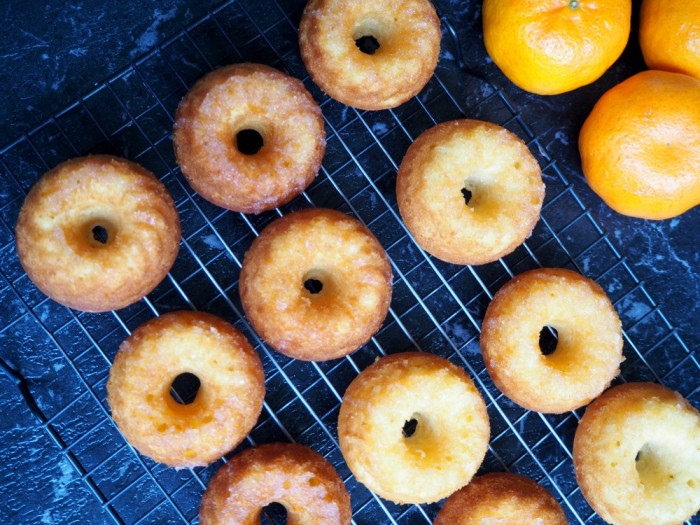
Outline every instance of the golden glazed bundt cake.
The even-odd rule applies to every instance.
[[[603,519],[614,525],[680,525],[700,510],[700,414],[678,393],[655,383],[627,383],[609,389],[588,407],[576,431],[573,447],[573,458],[577,481],[586,500]]]
[[[483,321],[480,343],[487,370],[497,387],[508,397],[523,407],[541,412],[558,413],[576,409],[588,403],[601,393],[619,373],[623,347],[621,323],[615,310],[605,293],[595,282],[571,270],[555,268],[543,268],[524,272],[505,284],[496,294],[488,307]],[[540,345],[540,333],[549,328],[554,328],[558,338],[553,353],[545,355]]]
[[[297,359],[319,361],[339,358],[352,352],[367,342],[382,325],[391,302],[392,276],[390,264],[383,248],[371,232],[357,220],[341,212],[327,209],[306,209],[286,215],[266,227],[245,255],[240,276],[240,294],[243,307],[253,327],[270,345],[283,354]]]
[[[468,483],[483,461],[488,447],[490,426],[484,401],[471,380],[461,368],[436,355],[418,352],[395,354],[381,358],[362,372],[349,386],[343,398],[338,421],[339,445],[348,466],[358,481],[380,496],[397,503],[431,503],[446,497]]]
[[[164,185],[148,170],[128,160],[106,155],[96,155],[68,160],[49,171],[31,189],[20,211],[16,231],[18,257],[28,276],[42,292],[61,304],[83,311],[101,312],[123,308],[139,300],[152,291],[168,273],[176,258],[181,237],[180,223],[176,208]]]
[[[217,316],[201,312],[180,311],[163,315],[140,326],[120,347],[113,364],[107,385],[108,401],[116,424],[125,437],[139,452],[167,465],[180,468],[206,465],[222,456],[237,446],[254,426],[261,412],[265,393],[263,369],[260,359],[243,335],[230,324]],[[179,403],[171,394],[172,383],[185,372],[199,378],[200,385],[193,402],[186,404]]]
[[[396,187],[399,210],[406,225],[419,245],[437,258],[454,264],[473,265],[489,263],[512,252],[530,235],[539,218],[544,195],[544,186],[539,165],[525,144],[517,136],[505,129],[492,123],[466,119],[441,123],[422,133],[409,148],[398,171]]]
[[[287,512],[287,523],[291,525],[349,525],[351,521],[351,504],[350,497],[342,481],[332,466],[321,456],[309,448],[298,444],[274,443],[262,445],[243,451],[221,467],[208,486],[202,500],[199,517],[202,525],[234,524],[239,525],[259,525],[262,508],[273,502],[282,504]]]
[[[223,67],[208,74],[198,81],[181,101],[176,114],[173,137],[176,158],[186,179],[195,191],[218,206],[245,213],[258,213],[275,208],[291,200],[305,189],[318,173],[325,150],[325,131],[321,110],[300,81],[266,65],[243,63]]]
[[[376,110],[396,107],[418,94],[431,78],[438,62],[441,36],[439,19],[430,0],[310,0],[303,13],[299,31],[299,41],[302,59],[313,80],[330,96],[347,105],[363,109]]]
[[[545,489],[527,477],[515,474],[498,472],[476,477],[466,486],[448,498],[436,518],[434,525],[568,525],[567,519],[561,507],[553,496]]]

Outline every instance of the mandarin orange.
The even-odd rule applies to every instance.
[[[539,94],[548,95],[566,92],[588,84],[598,79],[620,56],[629,38],[631,19],[631,0],[483,0],[483,30],[486,49],[495,63],[511,81],[524,90]]]
[[[624,215],[650,219],[664,219],[677,216],[700,203],[700,80],[683,74],[650,70],[636,74],[606,92],[596,104],[583,126],[579,138],[579,147],[584,175],[590,186],[611,208]]]
[[[645,61],[649,68],[688,74],[700,79],[700,0],[643,0],[640,12],[640,43]]]

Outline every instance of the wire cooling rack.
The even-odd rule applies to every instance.
[[[343,461],[337,445],[336,423],[342,394],[356,375],[380,355],[415,349],[439,354],[467,369],[486,400],[492,426],[491,444],[481,471],[508,470],[532,477],[556,496],[572,524],[603,524],[586,503],[575,482],[570,445],[582,410],[559,415],[544,415],[523,410],[497,391],[484,369],[478,342],[481,318],[494,292],[515,274],[538,266],[571,267],[598,281],[608,293],[623,322],[626,360],[619,381],[649,380],[663,383],[697,402],[699,365],[625,261],[501,89],[458,68],[445,57],[432,80],[419,96],[392,111],[366,112],[349,108],[325,96],[309,79],[298,54],[296,29],[305,0],[286,1],[283,9],[277,0],[228,1],[0,152],[0,258],[3,262],[0,277],[3,334],[38,355],[51,355],[59,364],[41,381],[25,381],[18,371],[31,365],[26,356],[12,354],[0,369],[17,383],[41,425],[71,464],[104,510],[117,524],[196,523],[201,494],[223,459],[207,467],[175,471],[139,455],[120,435],[109,415],[105,385],[118,346],[140,323],[167,311],[198,308],[223,316],[247,335],[264,361],[267,394],[261,419],[239,449],[263,442],[294,441],[312,446],[336,467],[352,496],[354,524],[430,524],[440,505],[397,505],[381,499],[356,482]],[[111,153],[131,158],[158,174],[174,197],[182,221],[183,237],[179,256],[167,279],[143,301],[117,312],[94,314],[74,312],[44,297],[30,282],[18,263],[12,233],[25,193],[47,169],[66,159],[89,153]],[[270,350],[255,334],[243,315],[238,296],[238,277],[243,254],[266,224],[289,211],[310,206],[334,207],[358,217],[376,234],[390,256],[395,279],[392,306],[383,328],[362,348],[347,358],[319,364],[292,360]],[[197,196],[184,181],[173,156],[171,132],[175,107],[190,85],[213,67],[243,61],[267,63],[301,79],[322,106],[329,140],[321,174],[299,198],[273,212],[252,216],[223,211]],[[547,190],[542,216],[530,240],[497,263],[475,267],[451,266],[429,256],[415,244],[399,217],[394,190],[396,169],[412,140],[435,123],[465,116],[499,123],[524,138],[542,167]],[[443,19],[444,48],[460,54],[450,22]],[[263,518],[264,523],[285,522],[272,508]]]

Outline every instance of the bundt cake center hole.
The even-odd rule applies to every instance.
[[[236,145],[240,153],[247,155],[253,155],[259,152],[262,148],[264,144],[263,136],[255,129],[243,129],[236,134]]]
[[[91,230],[93,239],[101,244],[107,244],[109,240],[109,234],[107,228],[101,225],[94,225]]]
[[[268,523],[278,525],[282,525],[287,524],[287,511],[286,507],[282,504],[277,502],[273,502],[262,508],[262,513],[266,519],[264,523]]]
[[[371,35],[365,35],[355,39],[355,43],[358,49],[362,52],[369,55],[373,55],[380,47],[379,41],[375,37]]]
[[[473,195],[471,191],[466,188],[462,188],[461,191],[462,194],[466,205],[469,205]]]
[[[549,326],[544,326],[540,332],[539,337],[539,345],[541,353],[546,356],[550,355],[554,353],[557,347],[558,341],[558,334],[557,330],[553,327]]]
[[[304,288],[310,293],[314,295],[320,293],[323,288],[323,282],[317,279],[309,278],[304,281]]]
[[[170,394],[174,401],[182,405],[187,405],[191,404],[195,401],[201,385],[200,379],[194,374],[187,372],[178,375],[172,382],[170,390]]]
[[[640,483],[644,486],[646,491],[655,492],[681,489],[683,485],[687,485],[687,479],[694,477],[691,473],[693,468],[692,463],[687,461],[688,456],[684,448],[675,446],[669,443],[647,442],[638,451],[635,458],[635,465],[639,478]]]
[[[417,419],[413,418],[405,421],[402,431],[404,437],[409,438],[414,435],[417,429],[418,423]]]

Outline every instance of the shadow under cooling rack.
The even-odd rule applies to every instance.
[[[267,395],[261,419],[241,448],[276,440],[306,443],[335,465],[351,493],[355,524],[430,524],[440,505],[396,505],[376,497],[353,479],[337,447],[336,423],[342,394],[355,376],[379,356],[414,348],[438,354],[467,369],[487,402],[493,435],[482,471],[508,470],[528,475],[550,490],[562,505],[571,523],[604,524],[587,505],[575,482],[570,448],[581,411],[552,416],[525,411],[498,392],[484,369],[478,342],[481,320],[493,293],[513,275],[538,266],[570,267],[594,279],[607,291],[623,322],[626,358],[619,381],[652,380],[674,388],[697,404],[698,388],[694,381],[700,366],[601,228],[503,92],[444,58],[433,79],[418,97],[391,111],[367,112],[351,109],[325,96],[309,79],[298,54],[296,29],[304,0],[287,1],[283,10],[275,0],[229,1],[0,152],[0,224],[1,256],[0,300],[12,307],[2,310],[2,334],[12,341],[10,370],[32,370],[32,382],[24,383],[36,403],[39,422],[79,474],[104,511],[95,523],[111,517],[117,523],[196,523],[201,493],[223,459],[207,467],[175,471],[139,455],[121,436],[109,416],[105,385],[117,347],[140,323],[167,311],[196,308],[221,315],[247,335],[264,361]],[[12,232],[25,193],[47,169],[73,156],[105,152],[132,158],[160,176],[176,202],[184,231],[180,254],[167,279],[143,301],[117,312],[102,314],[76,313],[45,298],[30,282],[18,263]],[[386,323],[367,345],[345,359],[321,363],[294,361],[268,349],[243,317],[237,289],[241,257],[265,225],[289,211],[311,206],[336,208],[356,216],[374,232],[389,254],[394,274],[394,295]],[[242,61],[265,62],[301,79],[323,108],[328,138],[322,172],[301,197],[273,212],[252,216],[227,212],[198,197],[184,181],[173,156],[171,134],[174,109],[190,85],[213,67]],[[414,242],[399,217],[394,190],[396,169],[412,140],[435,123],[465,116],[499,123],[523,138],[542,166],[547,191],[541,219],[529,241],[497,263],[476,267],[450,266],[427,255]],[[445,36],[443,49],[455,43]]]

